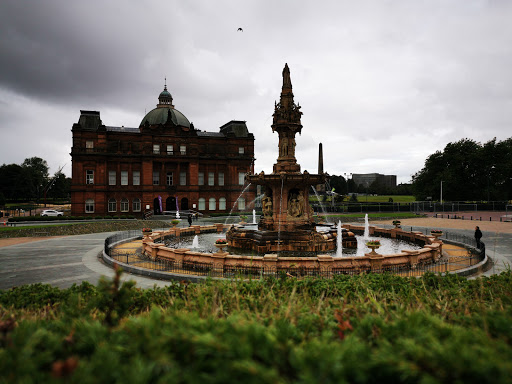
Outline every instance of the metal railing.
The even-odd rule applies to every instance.
[[[465,253],[455,257],[443,258],[439,261],[434,263],[421,263],[414,266],[407,264],[388,266],[378,269],[368,267],[339,268],[305,267],[285,267],[233,266],[229,265],[191,262],[180,262],[169,260],[152,260],[141,252],[141,247],[118,247],[117,245],[125,240],[141,238],[139,230],[118,233],[105,239],[105,253],[113,259],[131,266],[152,270],[184,275],[224,278],[251,278],[272,277],[276,278],[285,277],[295,278],[314,277],[332,278],[337,275],[357,275],[363,273],[390,273],[402,276],[418,276],[426,272],[439,273],[451,272],[476,265],[483,260],[485,253],[485,244],[481,241],[481,248],[477,250],[475,239],[460,233],[444,233],[442,237],[447,241],[468,245]],[[429,229],[411,227],[411,230],[420,230],[429,233]]]

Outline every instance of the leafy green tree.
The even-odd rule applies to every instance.
[[[49,168],[46,161],[38,157],[34,157],[25,159],[21,166],[28,172],[29,190],[29,196],[36,199],[39,203],[39,198],[42,196],[43,190],[46,185],[48,181],[48,172]]]
[[[0,167],[0,192],[2,192],[6,199],[13,200],[28,198],[30,186],[29,175],[26,169],[16,164],[5,164]]]
[[[331,188],[334,188],[336,193],[341,194],[346,194],[347,192],[347,182],[343,176],[333,175],[332,175],[329,180],[329,185],[330,183]]]
[[[66,177],[62,172],[56,172],[53,177],[48,186],[47,197],[56,198],[67,198],[70,193],[71,179]]]
[[[512,182],[510,178],[512,174],[512,138],[497,143],[495,138],[483,145],[467,138],[454,143],[447,144],[443,151],[437,151],[426,159],[424,168],[416,173],[413,177],[412,189],[415,196],[418,200],[423,200],[429,196],[435,199],[440,200],[441,182],[443,186],[443,200],[462,201],[508,199],[512,198]]]

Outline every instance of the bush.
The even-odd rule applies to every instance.
[[[478,383],[508,383],[512,374],[512,327],[511,271],[493,277],[468,280],[454,275],[442,276],[427,274],[418,279],[387,275],[337,276],[330,280],[312,279],[271,278],[253,281],[207,281],[203,284],[170,284],[164,288],[138,289],[131,283],[121,283],[119,269],[113,279],[102,279],[97,288],[85,282],[64,290],[41,284],[20,287],[0,291],[0,305],[2,309],[0,343],[0,373],[11,382],[201,382],[206,378],[212,382],[375,382],[420,383],[451,382]]]

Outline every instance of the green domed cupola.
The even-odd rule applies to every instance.
[[[159,102],[156,107],[145,115],[140,124],[140,126],[144,126],[145,124],[154,125],[161,124],[165,125],[166,123],[171,122],[175,125],[190,128],[190,122],[181,112],[176,109],[172,103],[173,99],[171,94],[167,89],[166,81],[165,80],[164,90],[160,93],[158,98]]]
[[[173,99],[171,94],[168,92],[166,83],[166,79],[165,77],[165,82],[164,89],[160,94],[158,100],[159,98],[159,105],[158,103],[157,107],[163,106],[161,107],[168,107],[175,108],[172,104]]]

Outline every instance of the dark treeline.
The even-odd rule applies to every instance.
[[[348,195],[353,193],[385,195],[412,195],[411,184],[400,184],[395,187],[389,187],[377,180],[367,187],[363,185],[356,185],[352,178],[346,179],[345,177],[337,175],[332,175],[329,179],[329,183],[330,187],[335,189],[335,192],[341,195]]]
[[[69,198],[71,179],[66,177],[62,172],[58,171],[51,178],[49,175],[49,168],[46,161],[38,157],[26,158],[22,164],[4,164],[0,166],[0,205],[4,205],[6,201],[18,202],[21,201],[32,201],[39,203],[45,196],[46,191],[46,198]]]
[[[441,181],[443,200],[456,201],[489,201],[508,200],[512,199],[512,138],[496,143],[496,137],[483,145],[467,138],[454,143],[447,144],[443,151],[437,151],[426,159],[424,168],[413,176],[413,193],[417,200],[425,200],[428,196],[435,200],[441,200]]]

